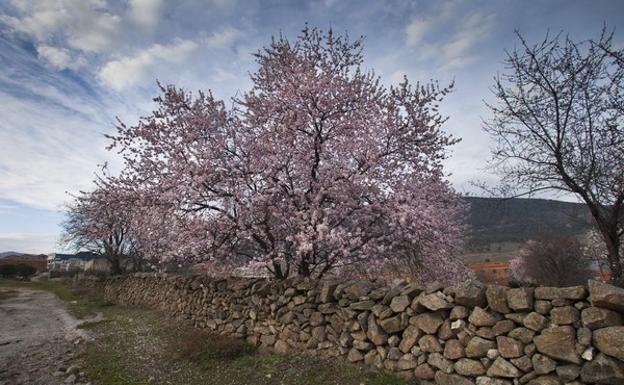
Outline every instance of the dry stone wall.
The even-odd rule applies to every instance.
[[[390,371],[423,384],[493,385],[624,384],[624,289],[591,280],[587,286],[567,287],[509,288],[495,285],[483,286],[471,282],[451,289],[435,284],[424,287],[406,282],[349,281],[345,282],[294,280],[277,282],[260,279],[217,279],[140,273],[91,283],[100,287],[109,301],[125,305],[153,306],[173,316],[189,319],[198,327],[246,339],[249,343],[279,352],[300,351],[328,357],[340,357],[352,362],[362,362],[382,370]]]

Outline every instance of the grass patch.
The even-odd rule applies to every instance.
[[[241,340],[225,336],[219,336],[192,327],[183,321],[173,320],[153,310],[113,306],[106,317],[111,321],[88,326],[99,336],[95,342],[87,347],[84,360],[86,371],[90,379],[101,385],[129,384],[134,385],[152,384],[217,385],[241,385],[246,384],[277,385],[404,385],[405,381],[392,375],[373,373],[370,369],[349,364],[338,359],[329,360],[297,354],[282,355],[262,353]]]
[[[29,281],[8,280],[0,279],[0,288],[25,288],[33,290],[41,290],[50,292],[66,303],[69,312],[76,318],[84,318],[95,314],[107,305],[100,296],[95,293],[89,292],[85,290],[79,290],[73,289],[68,285],[60,281],[51,280]]]

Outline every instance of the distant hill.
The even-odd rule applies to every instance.
[[[546,235],[582,235],[591,229],[592,220],[588,210],[583,204],[541,199],[503,199],[467,197],[465,199],[470,206],[467,222],[470,227],[470,238],[467,245],[467,251],[471,252],[490,251],[500,251],[517,248],[517,244]]]
[[[21,253],[12,251],[9,251],[5,252],[0,252],[0,258],[4,258],[10,256],[20,256],[24,254],[25,253]]]

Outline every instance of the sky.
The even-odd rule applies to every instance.
[[[598,37],[604,24],[616,30],[616,44],[622,45],[624,35],[621,30],[624,1],[587,0],[514,1],[510,0],[406,1],[376,1],[336,0],[292,1],[194,0],[170,2],[162,0],[0,0],[0,251],[43,253],[63,250],[59,238],[63,207],[77,191],[90,190],[94,174],[104,162],[114,171],[122,166],[118,155],[107,151],[105,133],[113,133],[117,119],[130,125],[153,110],[152,98],[157,95],[157,82],[180,86],[192,91],[209,89],[225,101],[250,87],[249,75],[256,67],[252,54],[280,33],[294,40],[306,23],[324,30],[329,28],[354,38],[364,36],[365,69],[374,70],[386,85],[398,83],[405,75],[412,81],[438,80],[442,86],[454,81],[455,89],[441,105],[441,112],[450,118],[443,128],[463,141],[454,146],[445,167],[457,191],[479,195],[471,182],[481,180],[495,185],[497,179],[486,170],[492,143],[481,127],[490,115],[483,101],[493,101],[490,89],[495,75],[504,71],[505,51],[517,46],[516,29],[530,42],[537,42],[548,33],[566,32],[574,41]]]

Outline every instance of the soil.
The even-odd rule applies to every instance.
[[[13,289],[0,289],[0,385],[15,385],[19,384],[48,385],[63,384],[72,373],[65,373],[81,350],[82,341],[89,338],[85,331],[76,327],[81,323],[68,313],[62,301],[50,292],[17,288]]]

